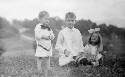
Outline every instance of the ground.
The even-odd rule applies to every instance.
[[[32,46],[33,42],[32,41],[25,38],[13,37],[15,38],[3,39],[1,40],[4,42],[5,46],[4,46],[6,50],[6,52],[1,55],[0,60],[0,76],[3,77],[40,77],[38,76],[39,72],[38,74],[37,70],[36,57],[34,56],[35,52],[35,51]],[[89,70],[90,66],[83,66],[75,67],[73,63],[70,63],[69,65],[62,67],[61,68],[58,64],[58,55],[57,51],[53,48],[53,50],[54,54],[52,58],[51,56],[51,71],[49,72],[49,76],[52,77],[89,77],[87,76],[92,77],[116,77],[114,76],[102,76],[101,73],[102,72],[104,73],[106,71],[100,71],[94,68],[94,69]]]
[[[17,55],[19,56],[13,56],[12,54],[12,56],[5,53],[3,58],[2,56],[0,60],[1,64],[0,71],[1,76],[8,77],[8,76],[13,77],[38,77],[37,66],[36,61],[36,57],[35,57],[31,54],[29,55],[28,53],[33,53],[33,50],[28,50],[30,51],[26,50],[28,51],[22,51],[24,52],[23,54],[21,50],[21,54],[20,52],[14,52],[14,55],[18,54]],[[51,68],[52,72],[50,72],[50,77],[52,76],[53,77],[81,77],[85,76],[85,69],[87,69],[87,67],[80,67],[82,68],[77,67],[77,68],[72,66],[71,68],[70,66],[60,67],[58,64],[58,58],[54,57],[52,57],[51,60]]]

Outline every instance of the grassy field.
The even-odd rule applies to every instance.
[[[4,47],[6,50],[6,52],[2,54],[2,56],[0,58],[0,76],[3,77],[40,77],[38,76],[39,72],[38,74],[37,70],[36,57],[34,56],[35,52],[35,50],[33,48],[33,42],[29,40],[20,38],[21,37],[16,37],[8,39],[3,39],[0,41],[4,42]],[[102,67],[90,69],[90,66],[83,66],[75,67],[73,62],[72,61],[69,65],[62,67],[61,68],[58,64],[58,53],[53,47],[53,57],[51,57],[51,70],[49,74],[50,76],[48,77],[122,77],[122,75],[121,74],[117,75],[119,74],[109,72],[110,70],[110,68],[108,67]]]
[[[2,76],[9,77],[7,76],[14,77],[38,77],[37,67],[35,66],[37,66],[36,62],[36,58],[32,55],[34,54],[30,54],[30,56],[27,51],[26,52],[28,53],[19,53],[19,52],[17,53],[21,55],[15,56],[12,55],[1,57],[0,62],[1,62],[0,65],[1,63],[0,72],[1,76],[4,75]],[[70,64],[64,67],[60,67],[58,64],[58,58],[56,57],[52,57],[51,60],[51,71],[49,75],[51,76],[49,77],[81,77],[86,76],[86,70],[90,68],[88,67],[84,67],[86,66],[81,67],[77,67],[77,68],[73,66],[75,65],[71,64]],[[33,52],[30,50],[32,52],[29,52],[29,53]],[[97,77],[95,76],[92,77]],[[97,72],[96,70],[95,72]],[[94,75],[94,73],[92,74]]]

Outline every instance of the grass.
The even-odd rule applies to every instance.
[[[4,75],[6,77],[10,76],[13,77],[38,77],[37,66],[36,61],[36,57],[35,57],[32,55],[27,54],[23,53],[22,53],[18,56],[13,57],[9,56],[9,57],[7,56],[3,58],[1,56],[0,61],[1,63],[0,64],[1,68],[0,66],[0,75]],[[58,57],[52,57],[51,60],[51,67],[52,73],[50,75],[53,77],[84,77],[82,76],[86,77],[86,73],[90,71],[90,73],[91,71],[93,76],[90,77],[97,77],[97,75],[99,75],[98,77],[123,77],[123,73],[122,76],[120,73],[116,73],[114,72],[113,74],[113,70],[109,67],[102,67],[95,69],[97,68],[94,68],[90,70],[88,69],[91,67],[87,66],[83,66],[75,67],[73,63],[70,63],[69,65],[62,67],[61,68],[58,64]],[[32,50],[31,52],[33,52]]]
[[[33,76],[38,77],[37,67],[35,66],[37,66],[36,62],[36,58],[35,57],[30,55],[31,56],[24,54],[20,54],[20,56],[14,57],[10,57],[2,58],[0,59],[1,61],[0,60],[1,64],[0,71],[0,75],[4,75],[6,77],[10,76],[13,77],[20,77],[18,76],[25,77],[29,77]],[[84,74],[85,76],[85,69],[87,69],[87,67],[77,68],[72,66],[74,65],[71,64],[64,67],[60,67],[58,64],[58,59],[57,57],[53,57],[52,59],[51,57],[51,68],[52,72],[51,76],[56,77],[83,77]]]
[[[23,39],[18,36],[16,36],[12,38],[4,38],[0,40],[3,42],[3,46],[4,46],[4,48],[6,51],[15,51],[16,49],[19,49],[20,50],[20,49],[23,49],[24,50],[24,49],[32,49],[33,46],[32,46],[33,42],[25,39]],[[23,49],[23,48],[25,48]]]
[[[25,39],[22,39],[18,37],[13,37],[15,38],[6,39],[2,39],[2,42],[4,42],[4,47],[6,50],[5,54],[4,52],[4,58],[2,55],[0,58],[0,75],[2,76],[9,77],[7,76],[16,77],[38,77],[37,66],[36,61],[36,57],[34,56],[35,52],[33,48],[33,42]],[[58,60],[59,54],[58,56],[58,51],[53,48],[53,57],[51,59],[51,71],[52,71],[50,75],[54,77],[88,77],[85,75],[90,75],[86,72],[91,72],[92,74],[92,76],[90,77],[97,77],[98,74],[98,77],[123,77],[124,73],[124,69],[118,66],[121,66],[120,63],[113,58],[111,60],[107,59],[105,59],[107,64],[101,67],[90,69],[92,70],[88,70],[91,68],[88,66],[83,66],[75,67],[73,62],[72,61],[69,65],[62,67],[61,68],[58,64]],[[118,40],[117,43],[120,43]],[[121,62],[122,64],[122,59]],[[115,62],[117,63],[114,63]]]
[[[4,43],[5,49],[6,47],[6,51],[0,58],[0,75],[6,77],[10,76],[13,77],[38,77],[37,66],[36,61],[36,57],[34,56],[35,52],[33,48],[32,49],[33,42],[31,41],[25,40],[27,39],[22,39],[18,37],[13,37],[15,38],[7,39],[2,39],[2,40]],[[51,65],[52,71],[51,76],[56,77],[82,77],[84,73],[83,68],[82,69],[73,67],[72,65],[68,65],[64,67],[60,67],[58,64],[58,60],[59,54],[58,56],[58,51],[56,51],[53,47],[53,53],[54,57],[51,58]]]

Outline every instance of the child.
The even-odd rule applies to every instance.
[[[91,65],[98,66],[99,64],[99,59],[101,59],[102,55],[101,56],[100,52],[103,51],[103,47],[102,40],[101,36],[98,31],[100,31],[100,29],[98,28],[94,28],[96,29],[91,29],[89,30],[90,36],[88,40],[88,44],[86,45],[84,49],[84,53],[81,53],[77,56],[76,61],[77,64],[87,65]]]
[[[89,30],[90,36],[88,40],[88,44],[86,45],[84,51],[85,51],[84,54],[85,52],[85,57],[86,57],[88,61],[93,62],[91,63],[95,66],[99,65],[99,59],[103,56],[99,53],[102,51],[103,51],[102,39],[101,36],[98,31],[100,31],[100,29],[98,28],[94,28],[96,29],[91,29]]]
[[[77,56],[79,52],[83,52],[83,47],[84,49],[83,44],[82,37],[80,31],[78,29],[74,28],[74,24],[76,23],[76,15],[72,12],[68,12],[65,17],[65,22],[67,27],[63,29],[59,32],[55,48],[56,49],[58,50],[60,55],[61,55],[59,59],[59,65],[62,66],[63,66],[67,64],[71,62],[69,61],[74,61],[73,56]]]
[[[42,68],[43,68],[43,72],[45,76],[47,76],[49,68],[50,68],[50,56],[52,56],[52,49],[51,40],[55,39],[54,38],[54,36],[53,32],[48,25],[50,17],[49,18],[49,13],[45,11],[41,11],[38,16],[39,21],[40,23],[36,25],[35,30],[35,38],[37,45],[35,56],[37,57],[37,63],[38,67],[37,67],[39,72],[41,73],[42,72]]]

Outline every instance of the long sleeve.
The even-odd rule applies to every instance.
[[[64,49],[63,45],[64,39],[62,33],[60,31],[59,33],[56,44],[55,49],[57,49],[58,50],[60,54],[64,54],[65,47]]]
[[[103,50],[103,44],[101,44],[99,48],[99,52],[102,52]]]
[[[39,39],[42,37],[41,30],[40,26],[38,25],[37,24],[34,30],[35,32],[35,37]]]
[[[55,37],[52,30],[51,31],[50,35],[51,39],[52,41]]]
[[[35,30],[35,35],[36,39],[40,39],[38,40],[43,39],[47,39],[48,41],[50,34],[50,32],[46,29],[41,29],[41,27],[38,23],[38,26],[37,24],[34,30]]]
[[[80,41],[81,41],[80,44],[81,42],[80,47],[80,52],[84,52],[84,48],[83,43],[82,36],[81,34]]]

